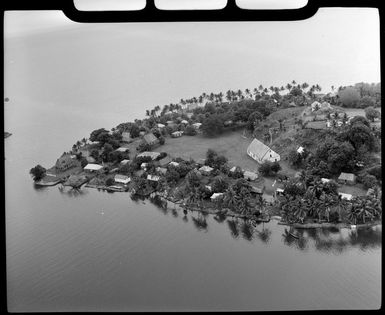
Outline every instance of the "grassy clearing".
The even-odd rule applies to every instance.
[[[349,117],[360,116],[364,116],[365,118],[365,110],[360,108],[348,108],[337,106],[331,106],[334,108],[340,110],[344,112],[346,112]],[[376,108],[381,114],[381,107]]]
[[[286,121],[293,119],[301,115],[305,107],[303,106],[299,107],[295,107],[282,109],[275,112],[274,112],[267,117],[268,120],[276,120],[283,119]]]
[[[253,139],[248,139],[243,137],[241,131],[235,132],[228,132],[216,137],[211,138],[200,135],[194,136],[183,136],[179,138],[167,138],[165,144],[155,149],[158,152],[166,152],[173,157],[180,157],[184,159],[189,159],[191,158],[197,161],[206,157],[206,153],[208,149],[212,149],[218,153],[227,157],[231,166],[237,165],[246,170],[253,171],[257,171],[259,166],[257,162],[250,158],[246,153],[247,148]]]
[[[367,191],[364,187],[363,184],[358,183],[356,184],[351,186],[349,185],[342,185],[338,187],[338,192],[352,194],[350,195],[357,196],[362,196],[366,195]]]
[[[193,136],[194,137],[185,136],[178,138],[167,138],[165,145],[161,146],[156,149],[159,152],[167,152],[170,156],[179,157],[186,159],[192,158],[197,161],[197,160],[205,158],[207,150],[210,148],[228,158],[230,166],[237,165],[246,170],[258,172],[259,164],[246,154],[246,150],[252,139],[243,137],[241,132],[229,132],[214,138],[208,138],[201,135]],[[277,182],[273,187],[272,185],[276,179],[265,177],[263,179],[263,184],[265,187],[265,194],[271,195],[275,191],[276,187],[281,187],[280,183]],[[282,160],[280,163],[283,172],[284,172],[289,176],[294,176],[296,170],[292,169],[286,161]]]

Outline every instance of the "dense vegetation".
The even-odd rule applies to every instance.
[[[305,171],[301,173],[301,178],[291,180],[285,183],[284,193],[279,202],[282,212],[283,220],[290,223],[299,222],[303,223],[308,222],[322,222],[324,221],[337,223],[340,222],[350,222],[351,224],[364,223],[373,220],[380,220],[382,212],[381,197],[382,193],[380,188],[376,187],[370,195],[355,197],[350,201],[341,198],[337,191],[337,184],[332,181],[325,183]]]

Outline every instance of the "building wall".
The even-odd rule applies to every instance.
[[[262,162],[267,161],[275,162],[275,161],[279,162],[280,160],[280,155],[273,151],[274,150],[269,149],[267,153],[264,156],[262,160]]]
[[[279,162],[280,160],[280,155],[273,151],[274,150],[269,149],[262,159],[260,159],[253,153],[248,150],[247,149],[247,153],[248,155],[259,163],[264,163],[262,162],[268,161],[275,162],[275,161]]]

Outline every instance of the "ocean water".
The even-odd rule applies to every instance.
[[[184,69],[203,62],[206,58],[218,68],[223,68],[230,59],[229,55],[220,58],[198,53],[200,48],[169,41],[169,45],[159,45],[160,38],[146,35],[146,28],[126,28],[114,26],[85,27],[5,40],[5,96],[11,100],[4,104],[5,130],[13,134],[5,140],[5,195],[7,283],[8,310],[17,312],[72,311],[215,310],[306,310],[329,309],[375,309],[381,306],[381,227],[360,230],[356,233],[346,229],[340,231],[322,230],[305,232],[301,240],[291,239],[276,221],[254,227],[240,220],[227,219],[223,221],[176,209],[163,209],[147,200],[131,200],[129,193],[107,193],[85,188],[78,193],[68,190],[61,192],[56,187],[36,188],[27,172],[38,163],[48,168],[78,140],[89,135],[92,130],[102,127],[111,128],[122,122],[142,118],[146,109],[198,94],[210,86],[217,93],[211,69],[201,70],[201,80],[184,75]],[[226,82],[238,74],[233,72],[223,76]],[[241,65],[239,75],[247,73]]]

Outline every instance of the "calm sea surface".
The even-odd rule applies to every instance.
[[[61,153],[70,149],[73,143],[100,127],[111,128],[122,122],[142,117],[146,108],[177,101],[182,97],[190,97],[205,90],[198,85],[199,91],[188,79],[179,87],[182,65],[193,66],[186,53],[191,52],[198,64],[206,58],[191,47],[177,45],[171,41],[167,47],[158,44],[156,38],[137,35],[122,28],[95,28],[85,27],[78,30],[68,30],[5,41],[5,96],[11,100],[4,104],[5,130],[13,134],[5,140],[5,158],[6,238],[8,311],[120,311],[143,310],[249,310],[370,309],[379,308],[381,304],[381,227],[353,232],[349,230],[321,230],[304,232],[302,240],[293,239],[286,235],[286,227],[277,225],[276,221],[254,227],[232,219],[218,220],[213,217],[171,209],[165,210],[148,201],[132,200],[128,193],[107,193],[85,188],[79,193],[68,191],[62,192],[56,187],[36,189],[28,173],[30,168],[39,163],[49,168]],[[224,66],[227,61],[218,57],[217,66]],[[203,86],[208,76],[202,76]],[[155,70],[153,63],[160,64]]]

